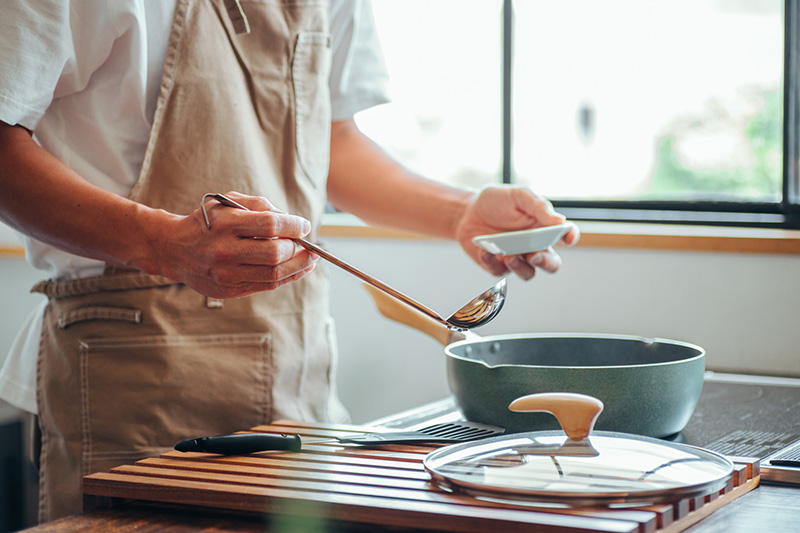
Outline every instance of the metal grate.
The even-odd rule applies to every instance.
[[[800,468],[800,441],[791,447],[781,452],[770,459],[769,464],[777,466],[787,466]]]
[[[496,428],[489,428],[469,423],[442,423],[420,429],[419,432],[428,435],[456,440],[472,440],[497,434],[498,432]]]

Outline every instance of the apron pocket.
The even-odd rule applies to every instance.
[[[269,422],[270,417],[271,359],[271,338],[268,333],[196,336],[155,336],[136,338],[111,338],[84,340],[80,344],[82,463],[84,472],[104,470],[120,464],[158,453],[187,438],[238,431]]]
[[[329,163],[331,116],[328,77],[331,62],[330,35],[326,33],[300,33],[297,38],[292,65],[292,75],[295,105],[295,124],[297,155],[301,167],[313,184],[319,186],[323,184],[327,178]]]

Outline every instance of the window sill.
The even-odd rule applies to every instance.
[[[582,235],[578,247],[648,249],[657,250],[694,251],[777,254],[800,254],[800,230],[769,229],[713,226],[699,226],[620,222],[587,222],[579,222]],[[321,232],[322,237],[368,238],[381,239],[430,239],[424,236],[396,230],[368,226],[350,214],[326,214]]]
[[[619,222],[592,222],[580,222],[581,237],[578,247],[720,252],[776,254],[800,254],[800,230],[793,230],[679,225]],[[421,240],[433,240],[428,237],[392,229],[368,226],[352,215],[338,213],[326,215],[321,232],[322,237]],[[0,243],[0,257],[24,257],[24,249],[19,245],[8,243]]]
[[[5,244],[0,246],[0,257],[15,257],[24,258],[25,255],[23,247],[14,245],[9,245]]]

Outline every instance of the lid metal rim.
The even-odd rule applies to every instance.
[[[717,478],[698,483],[662,489],[609,492],[564,492],[485,485],[450,477],[440,472],[432,465],[446,456],[472,447],[479,443],[485,444],[498,443],[514,438],[526,437],[530,438],[555,436],[564,437],[563,433],[556,431],[535,431],[516,434],[509,434],[462,443],[449,445],[430,452],[423,460],[423,466],[437,486],[467,493],[500,498],[527,500],[538,498],[551,502],[571,503],[573,505],[631,502],[649,502],[656,503],[703,496],[719,491],[726,486],[734,469],[733,463],[726,457],[716,452],[699,447],[680,443],[670,443],[649,437],[614,432],[598,431],[592,433],[589,438],[602,437],[635,441],[691,451],[697,456],[704,456],[725,465],[728,470]],[[583,501],[589,503],[577,503]]]
[[[712,494],[721,490],[727,485],[727,477],[700,484],[649,491],[596,493],[590,492],[554,492],[542,490],[516,490],[512,488],[489,487],[460,480],[456,481],[429,470],[431,481],[439,487],[450,492],[464,494],[476,497],[486,497],[502,500],[511,500],[530,503],[534,502],[567,504],[573,506],[607,505],[614,504],[634,504],[643,505],[677,501],[683,499],[700,497]]]

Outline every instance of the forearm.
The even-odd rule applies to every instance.
[[[0,123],[0,220],[41,241],[77,255],[133,267],[149,274],[161,275],[188,285],[202,294],[216,298],[233,298],[274,289],[297,280],[312,271],[317,258],[303,250],[297,251],[291,239],[306,236],[311,224],[301,217],[276,211],[266,198],[248,196],[232,191],[227,193],[249,210],[232,209],[212,201],[207,202],[207,215],[213,222],[214,232],[207,227],[200,207],[186,217],[151,208],[93,186],[37,145],[24,129]]]
[[[456,227],[468,204],[475,197],[475,192],[432,181],[413,174],[396,162],[359,131],[353,121],[333,123],[331,141],[331,162],[327,190],[330,202],[339,209],[352,213],[370,224],[399,228],[428,235],[452,239],[456,237]]]
[[[333,124],[331,139],[331,163],[327,190],[329,199],[334,206],[357,215],[368,223],[396,227],[421,233],[456,240],[470,257],[492,274],[501,275],[511,270],[524,279],[531,279],[538,268],[553,273],[561,266],[560,257],[551,249],[516,255],[494,255],[478,248],[472,241],[475,236],[521,230],[562,223],[565,218],[554,211],[550,203],[526,187],[499,185],[485,187],[478,192],[454,187],[424,179],[409,172],[385,154],[373,143],[359,132],[354,122],[350,120]],[[561,240],[573,245],[578,239],[578,231],[575,227]]]
[[[0,218],[7,224],[32,237],[71,253],[91,258],[130,266],[154,273],[156,265],[152,243],[158,236],[157,228],[170,214],[151,209],[91,185],[35,143],[27,131],[21,128],[0,124],[0,182],[2,186],[0,197]]]

